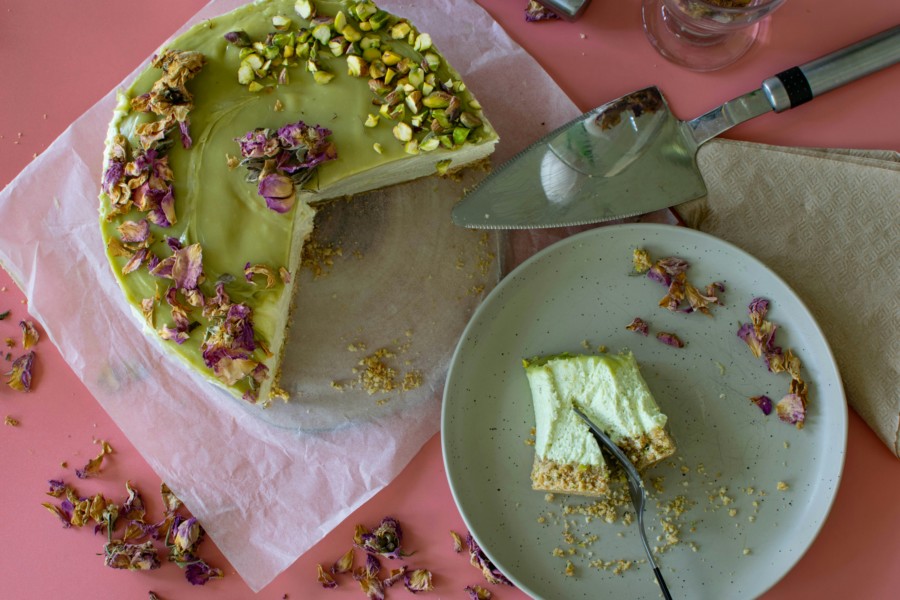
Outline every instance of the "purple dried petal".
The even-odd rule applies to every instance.
[[[689,264],[686,260],[676,257],[668,257],[657,261],[656,264],[665,272],[672,276],[674,276],[680,273],[684,273],[689,268]]]
[[[684,343],[676,334],[668,332],[658,332],[656,336],[659,341],[665,344],[673,347],[680,348],[684,347]]]
[[[752,300],[749,305],[749,314],[756,317],[761,320],[765,318],[769,305],[768,300],[758,297]]]
[[[50,487],[47,494],[55,497],[58,497],[65,493],[66,485],[63,480],[49,480],[48,483]]]
[[[158,277],[172,279],[172,273],[175,262],[175,256],[173,255],[158,262],[155,266],[150,269],[151,274]]]
[[[223,573],[220,569],[212,567],[199,558],[198,560],[187,565],[185,569],[185,577],[191,584],[196,586],[200,585],[204,585],[209,581],[213,579],[219,579],[223,577]]]
[[[750,398],[751,401],[758,406],[763,413],[767,416],[771,414],[773,405],[772,400],[768,396],[764,395],[756,396]]]
[[[143,263],[147,257],[149,252],[148,248],[142,248],[135,252],[122,268],[122,274],[128,274],[138,269]]]
[[[410,592],[415,593],[426,591],[433,591],[434,587],[432,579],[433,579],[432,573],[425,569],[415,569],[404,576],[404,585]]]
[[[180,135],[182,146],[186,149],[190,149],[192,146],[192,141],[191,137],[189,133],[189,120],[188,119],[179,122]]]
[[[472,586],[467,586],[463,589],[469,596],[470,600],[491,600],[493,596],[491,591],[478,585]]]
[[[528,22],[533,22],[545,20],[550,20],[559,19],[558,15],[545,7],[535,0],[530,0],[525,9],[525,20]]]
[[[251,45],[252,41],[248,34],[245,31],[237,30],[226,33],[223,37],[226,41],[238,47],[246,47]]]
[[[30,351],[15,360],[11,365],[11,369],[7,374],[7,384],[14,390],[26,392],[30,391],[32,382],[32,372],[35,355],[34,351]]]
[[[639,333],[645,336],[647,336],[649,332],[649,324],[639,317],[635,317],[631,323],[625,327],[627,329]]]
[[[736,335],[740,338],[747,344],[754,356],[758,358],[763,355],[764,350],[762,342],[757,336],[752,324],[748,323],[742,323]]]
[[[378,554],[391,559],[396,559],[405,556],[401,549],[402,533],[399,523],[396,519],[389,517],[385,517],[377,528],[370,533],[362,534],[359,546],[371,554]]]
[[[469,533],[466,538],[466,543],[468,547],[470,555],[470,564],[481,570],[482,574],[489,583],[498,584],[513,585],[512,582],[503,575],[484,553],[471,534]]]
[[[337,582],[332,575],[325,571],[325,570],[321,564],[317,564],[317,580],[324,588],[328,589],[332,589],[337,587]]]
[[[197,288],[202,272],[202,249],[199,243],[195,243],[174,253],[175,260],[172,269],[172,277],[176,288],[182,290],[192,290]]]
[[[384,579],[382,583],[385,588],[391,587],[405,576],[408,570],[408,566],[403,564],[400,568],[391,570],[388,578]]]
[[[246,158],[254,158],[273,157],[277,155],[280,150],[279,144],[277,138],[268,138],[268,130],[264,129],[257,129],[247,133],[243,137],[235,138],[241,149],[242,156]]]
[[[785,422],[796,425],[799,429],[805,423],[806,409],[801,395],[791,393],[784,396],[776,405],[776,411],[780,419]]]
[[[663,270],[657,263],[652,266],[647,272],[647,276],[652,280],[662,284],[668,287],[671,283],[671,279],[670,275]]]
[[[138,221],[126,221],[119,225],[117,229],[121,235],[121,241],[128,243],[137,243],[146,241],[149,236],[149,222],[145,219]]]
[[[269,209],[279,213],[285,213],[293,206],[295,198],[293,181],[287,176],[277,173],[270,173],[260,179],[258,186],[258,193],[265,198],[266,204]]]
[[[124,175],[124,163],[120,161],[112,161],[107,168],[102,177],[102,188],[105,193],[110,194],[112,190],[122,179]]]
[[[151,570],[159,568],[160,564],[157,551],[152,542],[148,541],[142,544],[127,544],[117,540],[105,545],[105,565],[115,569],[138,570]]]

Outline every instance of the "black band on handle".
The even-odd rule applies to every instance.
[[[796,107],[813,99],[813,94],[808,81],[805,75],[799,67],[794,67],[777,74],[776,76],[782,83],[788,95],[790,102],[791,108]]]

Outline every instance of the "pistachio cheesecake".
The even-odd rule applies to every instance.
[[[620,354],[584,355],[563,354],[524,360],[524,367],[531,391],[536,421],[535,434],[535,456],[531,476],[533,489],[560,493],[590,495],[604,495],[608,489],[609,471],[599,446],[587,426],[571,408],[576,405],[621,448],[638,469],[644,469],[675,453],[675,444],[665,429],[667,418],[660,410],[641,374],[633,354],[628,352]]]
[[[273,398],[288,396],[278,385],[279,369],[302,249],[312,230],[316,204],[463,167],[487,158],[498,139],[474,97],[429,38],[409,21],[384,11],[368,0],[258,0],[225,15],[198,24],[166,45],[127,90],[120,91],[106,141],[100,199],[100,226],[109,261],[128,303],[165,350],[237,397],[265,405]]]

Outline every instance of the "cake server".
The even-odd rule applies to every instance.
[[[833,89],[900,62],[900,25],[798,67],[793,67],[763,81],[762,86],[690,121],[680,121],[672,114],[660,90],[652,86],[616,99],[584,114],[533,144],[477,184],[451,211],[454,223],[466,227],[503,229],[572,226],[637,215],[672,206],[706,195],[706,188],[695,159],[699,145],[743,122],[771,111],[780,112],[793,108]]]
[[[665,600],[673,600],[661,572],[656,562],[648,542],[644,525],[644,510],[646,502],[646,495],[643,481],[637,470],[621,449],[598,427],[593,423],[589,417],[573,404],[573,410],[588,426],[599,445],[610,453],[622,466],[626,476],[631,500],[636,512],[640,537],[657,582],[661,590]]]

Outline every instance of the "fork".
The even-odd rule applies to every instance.
[[[647,539],[644,523],[644,510],[646,503],[646,495],[643,481],[633,464],[625,455],[623,451],[598,427],[590,419],[578,406],[573,405],[573,410],[589,427],[599,445],[609,451],[622,466],[626,475],[631,500],[636,512],[640,537],[657,582],[661,590],[665,600],[673,600],[653,555]]]

